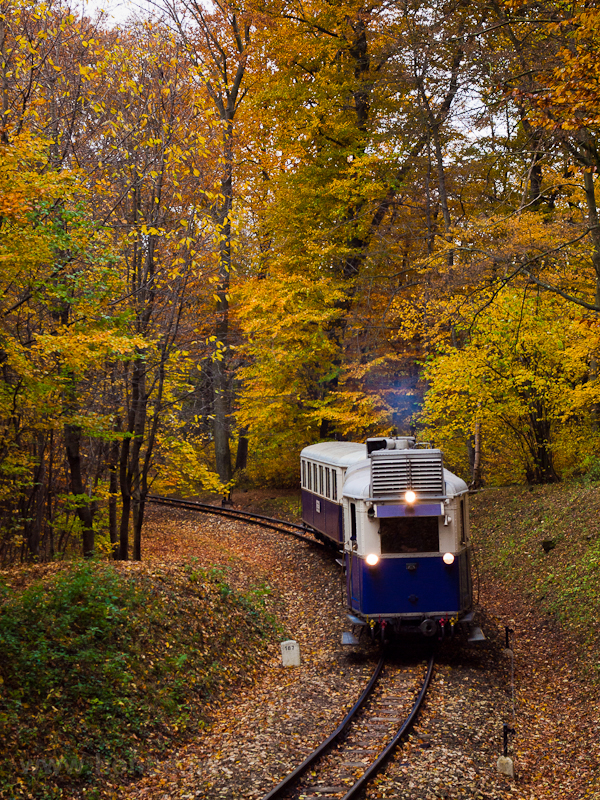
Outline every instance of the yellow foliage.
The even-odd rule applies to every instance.
[[[425,366],[425,376],[430,385],[421,417],[425,436],[442,447],[452,463],[465,476],[469,471],[468,448],[473,446],[476,426],[481,431],[484,472],[490,482],[533,481],[553,480],[567,465],[564,456],[565,440],[578,441],[576,463],[582,464],[590,449],[582,444],[590,441],[589,409],[600,401],[600,381],[594,366],[600,353],[600,331],[597,321],[581,309],[549,294],[507,288],[496,296],[475,322],[469,338],[463,347],[442,346]]]
[[[161,462],[154,488],[157,492],[167,494],[177,494],[189,497],[195,496],[202,492],[209,492],[225,496],[229,494],[233,486],[233,481],[225,484],[221,482],[218,475],[207,466],[203,455],[201,442],[197,441],[192,437],[188,437],[186,441],[176,438],[166,438],[161,441],[159,447],[159,457]]]

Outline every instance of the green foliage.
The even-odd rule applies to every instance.
[[[203,702],[215,692],[244,677],[231,669],[232,653],[242,641],[248,649],[249,662],[261,646],[264,638],[273,634],[273,621],[264,610],[265,586],[243,596],[230,588],[221,572],[205,572],[193,564],[170,574],[155,571],[126,576],[112,566],[88,563],[67,570],[8,599],[0,609],[0,738],[3,757],[0,763],[0,793],[12,786],[17,796],[21,785],[39,793],[47,776],[36,777],[36,758],[52,762],[55,782],[62,786],[76,779],[94,780],[102,772],[135,770],[136,758],[146,747],[160,745],[161,736],[189,732],[201,724]]]
[[[327,327],[334,324],[339,315],[334,303],[340,295],[334,282],[328,278],[318,281],[282,272],[263,280],[249,281],[240,291],[242,302],[240,313],[247,339],[244,349],[248,365],[239,372],[244,389],[239,403],[238,422],[247,429],[252,445],[252,459],[248,470],[255,479],[277,485],[293,484],[297,479],[297,455],[300,448],[318,436],[323,395],[322,385],[335,369],[336,345],[327,334]]]
[[[369,393],[365,388],[370,370],[376,368],[376,363],[358,366],[346,362],[339,340],[344,292],[342,283],[332,277],[310,278],[305,275],[274,268],[268,277],[247,282],[239,291],[241,303],[239,312],[247,342],[241,350],[248,364],[238,372],[242,385],[237,416],[239,424],[247,430],[251,444],[251,454],[248,473],[257,482],[281,487],[298,485],[298,454],[301,448],[322,438],[325,429],[329,438],[334,434],[347,439],[362,438],[388,425],[390,410],[378,392]]]
[[[3,502],[4,535],[0,540],[0,550],[11,552],[20,535],[31,536],[33,524],[28,511],[32,496],[46,491],[45,478],[53,469],[54,450],[67,423],[92,436],[108,439],[113,425],[106,408],[98,408],[99,390],[91,397],[90,390],[108,359],[114,365],[131,357],[141,340],[128,330],[128,314],[110,301],[125,290],[103,228],[92,221],[83,176],[72,170],[52,170],[51,146],[47,140],[24,133],[0,147],[0,212],[3,236],[0,242],[0,311],[3,321],[0,337],[3,369],[0,385],[0,498]],[[72,524],[61,525],[60,518],[74,510],[62,506],[66,493],[54,485],[54,531],[58,536]],[[27,542],[33,555],[39,555],[40,530]]]

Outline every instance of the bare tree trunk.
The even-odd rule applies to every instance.
[[[472,481],[471,479],[470,489],[477,489],[481,487],[481,422],[476,422],[474,431],[473,452]]]
[[[600,223],[595,195],[594,175],[591,169],[584,169],[584,185],[588,215],[588,221],[592,243],[592,261],[595,277],[595,305],[600,308]],[[594,352],[590,360],[590,380],[596,380],[600,371],[597,357]],[[590,410],[594,425],[598,427],[600,420],[600,405],[596,402],[591,405]]]
[[[118,482],[118,475],[117,471],[119,462],[119,442],[116,438],[110,445],[108,471],[109,469],[109,497],[108,501],[109,519],[109,533],[112,550],[112,555],[114,559],[118,559],[119,555],[119,536],[117,522],[117,504]],[[116,431],[120,426],[120,420],[118,417],[115,425]]]
[[[584,171],[584,184],[587,208],[588,208],[588,220],[592,244],[592,264],[594,269],[596,280],[595,304],[600,307],[600,223],[595,195],[594,176],[590,168]]]
[[[140,487],[140,452],[143,441],[146,422],[147,400],[145,391],[146,373],[146,366],[140,357],[133,361],[131,385],[132,389],[131,402],[128,418],[128,429],[121,448],[120,469],[119,473],[122,502],[122,507],[120,529],[120,560],[128,560],[129,534],[129,525],[133,515],[134,529],[138,514]],[[133,553],[134,559],[139,560],[139,553]]]
[[[247,428],[242,428],[239,433],[238,446],[236,456],[235,471],[238,472],[246,469],[248,454],[248,447],[249,443],[247,435]]]
[[[147,412],[146,377],[146,365],[140,360],[136,360],[134,367],[134,373],[132,383],[136,387],[135,392],[136,400],[134,404],[134,432],[130,453],[130,464],[128,472],[131,491],[133,531],[134,536],[133,549],[133,560],[141,560],[141,526],[143,517],[140,513],[140,454],[145,432]]]
[[[50,560],[54,559],[55,550],[54,543],[53,498],[55,493],[54,488],[54,431],[50,429],[49,438],[49,449],[47,479],[46,504],[45,533],[44,539],[48,541],[46,549]]]
[[[134,426],[134,415],[133,406],[136,398],[133,396],[128,414],[128,422],[126,431],[120,447],[119,464],[119,486],[121,494],[121,514],[119,528],[119,545],[118,556],[119,560],[128,560],[129,542],[129,528],[131,512],[131,488],[129,476],[129,454]],[[135,387],[134,387],[131,394],[134,395]]]
[[[229,336],[229,295],[231,276],[232,243],[231,214],[233,203],[233,121],[235,108],[229,105],[223,112],[225,125],[223,148],[224,152],[225,169],[221,182],[221,195],[223,199],[218,212],[217,227],[221,239],[219,247],[219,282],[216,290],[217,304],[217,321],[215,330],[217,348],[213,365],[213,388],[214,422],[213,430],[217,473],[223,483],[228,483],[232,478],[230,443],[230,396],[229,365],[230,359]]]
[[[85,489],[82,475],[81,460],[81,426],[66,423],[64,427],[65,444],[67,459],[69,464],[71,491],[76,497],[76,504],[77,514],[82,524],[83,530],[83,557],[92,557],[94,550],[93,512],[90,503],[85,500]]]

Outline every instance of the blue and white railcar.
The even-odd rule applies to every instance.
[[[306,447],[301,453],[303,512],[304,521],[331,541],[343,547],[348,605],[354,619],[383,630],[389,625],[396,629],[418,629],[427,636],[453,629],[457,622],[469,620],[472,605],[471,554],[469,531],[468,487],[463,480],[443,468],[442,453],[436,449],[417,447],[412,437],[371,439],[365,444],[334,442]]]

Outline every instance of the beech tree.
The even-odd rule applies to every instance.
[[[600,224],[598,220],[598,12],[582,3],[534,4],[519,1],[370,4],[345,0],[340,6],[273,1],[243,6],[162,0],[154,5],[160,16],[111,28],[104,20],[80,17],[61,4],[8,0],[0,7],[2,242],[2,400],[5,553],[22,541],[29,553],[45,555],[78,536],[87,555],[97,546],[124,558],[140,558],[146,497],[155,478],[172,491],[204,486],[227,494],[233,482],[231,446],[238,432],[237,467],[242,467],[248,435],[255,481],[295,483],[299,447],[321,438],[355,438],[422,425],[469,471],[476,450],[487,477],[510,475],[541,482],[567,473],[560,455],[570,435],[595,442],[598,415],[596,334],[600,277]],[[498,473],[490,471],[491,447],[503,455]],[[411,417],[428,387],[424,418]]]
[[[106,239],[85,216],[85,190],[75,173],[43,168],[51,163],[51,145],[24,133],[0,146],[0,174],[2,178],[2,283],[3,287],[2,328],[2,424],[3,428],[4,518],[9,530],[22,530],[31,554],[39,555],[42,537],[51,553],[55,547],[55,534],[68,520],[69,512],[76,512],[81,527],[84,555],[94,550],[93,485],[83,478],[79,446],[80,436],[100,433],[103,427],[102,420],[88,398],[85,409],[78,400],[83,384],[89,386],[106,356],[130,353],[135,345],[118,316],[111,313],[110,300],[123,286],[112,270],[113,263]],[[68,462],[70,499],[60,495],[61,458],[57,449],[63,437]],[[9,551],[14,544],[10,537],[2,543]]]
[[[570,475],[592,456],[597,445],[588,411],[590,403],[595,402],[599,389],[598,378],[590,379],[588,353],[598,350],[598,324],[591,325],[579,307],[535,288],[521,291],[508,287],[494,297],[471,331],[468,343],[459,349],[448,345],[441,346],[439,354],[426,365],[425,375],[430,384],[421,419],[427,436],[444,449],[446,455],[470,480],[468,445],[476,426],[480,426],[482,470],[486,481],[542,483],[558,480],[559,474]]]
[[[230,317],[230,299],[234,262],[234,210],[237,175],[242,157],[238,131],[240,111],[251,82],[247,75],[251,71],[253,15],[251,9],[226,2],[216,2],[209,8],[193,0],[164,0],[155,4],[165,15],[201,79],[207,100],[210,104],[220,125],[220,135],[211,141],[210,151],[214,166],[215,191],[205,209],[206,220],[212,229],[215,264],[214,274],[210,278],[215,306],[213,327],[209,339],[213,349],[205,366],[212,393],[210,414],[217,472],[225,485],[232,477],[230,442],[232,431],[233,371],[235,338]]]
[[[50,342],[62,372],[60,409],[50,430],[54,447],[64,446],[69,468],[70,507],[79,516],[85,555],[94,551],[95,518],[107,471],[110,537],[123,559],[128,557],[129,527],[133,523],[134,558],[141,556],[141,533],[145,500],[162,409],[190,390],[182,375],[181,320],[195,282],[202,282],[205,267],[199,207],[206,206],[208,190],[198,191],[195,183],[213,125],[199,96],[195,70],[165,33],[142,25],[126,34],[115,32],[86,39],[93,26],[86,20],[79,21],[63,9],[44,8],[38,15],[11,16],[11,39],[6,33],[4,50],[12,59],[5,83],[5,139],[10,143],[19,130],[45,131],[50,137],[45,150],[31,168],[57,175],[47,186],[63,188],[50,192],[51,203],[41,208],[38,201],[31,207],[54,237],[52,254],[45,250],[48,267],[42,278],[45,293],[25,285],[13,305],[20,315],[26,314],[29,343]],[[81,353],[88,328],[94,354],[86,362]],[[62,38],[48,56],[43,49],[50,35],[59,32]],[[34,459],[39,475],[46,472],[45,458],[38,445]],[[103,320],[106,338],[103,350],[94,320]],[[45,70],[56,71],[60,60],[61,83],[47,79]],[[104,261],[94,254],[94,237],[105,246]],[[116,492],[121,494],[121,518],[117,534]],[[69,347],[69,333],[84,337],[76,346]],[[31,305],[42,320],[32,328]],[[39,31],[40,51],[28,25]],[[17,335],[22,338],[18,318],[12,314]],[[47,340],[47,320],[55,320]],[[45,185],[41,177],[31,187]],[[83,214],[90,222],[75,222]],[[33,523],[39,533],[41,517]],[[28,36],[13,25],[22,25]],[[76,191],[82,198],[75,206]],[[85,174],[86,190],[80,188]],[[87,196],[94,202],[83,205]]]
[[[272,3],[266,8],[282,36],[263,41],[272,69],[255,98],[255,112],[262,121],[271,150],[262,167],[269,183],[264,213],[268,249],[261,253],[257,277],[241,289],[241,302],[260,314],[261,301],[253,304],[253,296],[278,296],[280,285],[297,285],[296,298],[305,298],[307,278],[315,288],[314,305],[323,305],[321,331],[333,350],[321,361],[316,384],[310,394],[299,394],[296,401],[313,420],[310,436],[327,437],[364,435],[366,431],[391,427],[398,396],[398,371],[415,370],[391,334],[393,324],[390,312],[401,296],[410,304],[413,284],[432,275],[422,259],[435,240],[433,217],[438,188],[429,193],[429,227],[418,211],[423,205],[423,157],[435,126],[439,147],[450,137],[451,108],[457,96],[465,60],[464,29],[476,25],[476,16],[459,7],[432,7],[438,41],[446,34],[449,41],[438,46],[438,63],[430,67],[424,55],[420,66],[406,54],[418,51],[418,38],[426,39],[427,14],[421,20],[410,3],[395,7],[394,12],[378,5],[367,8],[356,2],[333,7]],[[267,299],[262,350],[252,342],[245,351],[253,364],[245,370],[240,416],[265,446],[270,428],[252,424],[254,398],[259,398],[261,363],[265,373],[273,374],[268,329],[276,336],[285,329],[273,321],[274,307]],[[292,349],[270,340],[280,354],[280,371],[289,376],[303,371],[314,335],[307,330],[307,339]],[[301,331],[304,299],[294,309],[288,301],[279,306],[281,315],[296,314]],[[287,429],[283,416],[271,416],[270,431],[281,420],[282,433]],[[286,393],[268,395],[275,407]],[[242,319],[255,336],[247,310]],[[429,103],[428,110],[419,109],[422,97]],[[264,415],[256,402],[256,421]]]

